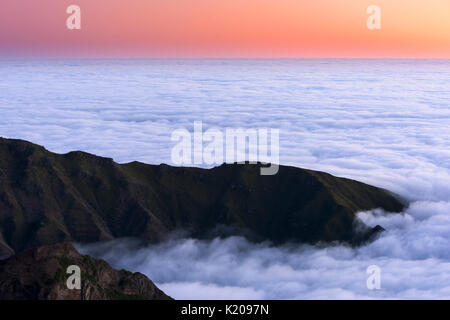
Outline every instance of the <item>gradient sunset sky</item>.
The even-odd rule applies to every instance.
[[[0,56],[7,57],[233,57],[393,57],[416,58],[450,58],[450,0],[224,0],[11,0],[0,0]],[[67,30],[66,25],[66,8],[72,4],[80,5],[82,12],[82,30]],[[371,31],[366,27],[367,7],[373,4],[381,7],[382,29]]]

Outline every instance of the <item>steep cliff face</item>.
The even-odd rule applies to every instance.
[[[200,238],[225,234],[240,234],[255,240],[270,240],[277,243],[292,241],[313,243],[319,241],[339,241],[358,242],[379,229],[368,229],[362,234],[356,234],[353,227],[356,211],[378,208],[391,212],[400,212],[404,206],[399,200],[387,191],[352,180],[335,177],[325,173],[285,166],[281,166],[276,176],[260,176],[259,165],[224,165],[211,169],[185,168],[138,163],[118,164],[111,160],[81,152],[73,152],[62,155],[52,153],[39,146],[23,141],[0,138],[0,256],[4,257],[29,248],[66,241],[91,242],[122,237],[136,237],[156,242],[162,240],[169,232],[179,229],[188,230],[192,236]]]
[[[31,249],[0,262],[0,300],[107,300],[122,299],[166,300],[170,298],[160,290],[145,276],[139,273],[133,273],[123,270],[114,270],[104,261],[79,254],[71,243],[61,243],[54,245]],[[80,267],[80,289],[68,289],[67,280],[72,275],[67,273],[67,268],[72,265]]]

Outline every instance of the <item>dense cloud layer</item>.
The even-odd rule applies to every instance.
[[[150,163],[170,163],[170,154],[173,143],[170,139],[172,131],[182,127],[192,130],[194,121],[203,121],[205,128],[243,127],[247,128],[270,127],[280,129],[281,163],[322,170],[391,189],[414,202],[404,215],[392,216],[364,213],[360,217],[371,224],[379,224],[388,229],[376,242],[357,250],[339,246],[323,249],[309,247],[295,248],[271,248],[267,245],[251,245],[238,237],[206,243],[187,239],[141,250],[108,250],[103,254],[117,266],[144,271],[174,297],[228,298],[231,292],[235,298],[398,297],[405,298],[450,297],[449,258],[450,144],[450,61],[279,60],[241,61],[162,61],[0,62],[0,135],[13,138],[23,138],[43,145],[52,151],[65,152],[77,149],[111,157],[120,162],[138,160]],[[382,291],[367,291],[365,270],[371,263],[382,267]],[[115,243],[115,247],[123,247],[126,243]]]
[[[313,299],[380,298],[450,298],[450,252],[448,248],[450,241],[450,203],[416,202],[401,216],[374,211],[359,214],[361,219],[371,225],[381,224],[389,230],[373,243],[357,249],[339,245],[320,248],[311,246],[293,246],[273,247],[267,244],[252,244],[241,238],[216,239],[212,241],[202,241],[191,239],[180,239],[159,245],[141,248],[131,240],[120,240],[102,244],[79,246],[80,251],[104,258],[118,268],[125,268],[144,273],[154,280],[167,294],[180,299],[190,299],[194,298],[219,299],[284,299],[309,298]],[[368,291],[366,283],[369,276],[365,271],[371,264],[381,267],[381,290]]]
[[[87,61],[0,62],[0,135],[13,138],[23,138],[45,146],[51,151],[66,152],[76,149],[110,157],[120,162],[139,160],[148,163],[171,163],[170,152],[175,143],[170,140],[172,131],[179,128],[193,129],[193,121],[203,121],[205,128],[243,127],[248,128],[269,127],[281,129],[281,163],[322,170],[376,184],[415,198],[437,200],[450,197],[449,173],[450,161],[450,112],[449,105],[450,61],[314,60],[259,60],[121,61],[94,60]]]

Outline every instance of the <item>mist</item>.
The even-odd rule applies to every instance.
[[[142,247],[131,239],[79,247],[82,251],[107,260],[115,267],[143,272],[174,298],[236,299],[357,298],[450,298],[450,292],[450,203],[450,89],[450,60],[337,60],[329,59],[307,60],[201,60],[119,60],[35,62],[5,62],[0,64],[0,71],[4,76],[0,84],[0,136],[26,139],[59,153],[81,150],[113,158],[118,162],[139,161],[154,164],[171,163],[171,133],[181,127],[192,131],[194,121],[202,121],[205,128],[275,128],[280,129],[280,164],[324,171],[388,189],[409,200],[412,204],[404,213],[395,215],[375,211],[360,213],[359,218],[372,226],[379,224],[386,229],[374,242],[356,249],[337,244],[320,247],[297,245],[274,247],[268,243],[252,244],[241,238],[216,239],[211,241],[178,238],[159,245]],[[377,264],[381,269],[381,290],[368,290],[366,268]]]
[[[402,299],[450,299],[450,202],[414,202],[403,214],[390,214],[377,210],[359,213],[359,219],[371,226],[379,224],[387,229],[372,243],[355,249],[342,244],[312,246],[293,244],[273,246],[269,243],[252,244],[240,236],[206,241],[187,238],[170,240],[161,244],[142,247],[137,240],[125,239],[102,243],[76,246],[82,253],[105,259],[114,267],[143,273],[151,279],[165,292],[176,299],[369,299],[373,298]],[[368,290],[366,283],[368,276],[366,270],[372,264],[381,268],[381,290]]]

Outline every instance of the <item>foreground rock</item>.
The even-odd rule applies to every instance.
[[[172,167],[165,165],[149,165],[141,163],[118,164],[109,159],[81,152],[73,152],[63,155],[52,153],[41,147],[25,141],[0,138],[0,256],[5,257],[28,248],[66,241],[89,242],[125,237],[134,237],[155,242],[163,240],[172,230],[187,229],[192,236],[202,238],[220,235],[243,235],[252,240],[270,240],[276,243],[291,241],[313,243],[320,241],[344,241],[356,244],[382,228],[367,229],[361,233],[354,233],[355,214],[359,211],[380,208],[390,212],[400,212],[404,206],[397,198],[385,190],[352,180],[335,177],[325,173],[280,165],[278,175],[261,177],[259,165],[224,165],[208,170],[204,169]]]
[[[105,261],[79,254],[69,242],[27,250],[23,253],[13,256],[6,260],[0,261],[0,300],[8,299],[13,300],[103,300],[126,299],[164,300],[171,299],[160,290],[145,276],[139,273],[133,273],[123,270],[118,271],[111,268]],[[72,265],[77,265],[81,271],[81,289],[68,289],[66,280],[72,275],[67,273],[67,268]]]

